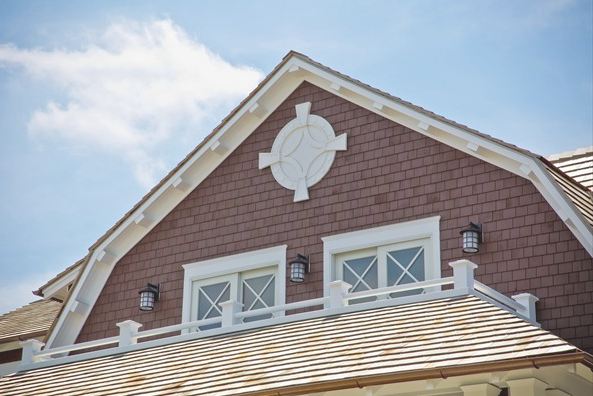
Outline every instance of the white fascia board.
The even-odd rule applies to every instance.
[[[566,195],[558,184],[544,167],[542,163],[532,159],[532,169],[535,176],[533,182],[536,187],[554,210],[591,256],[593,256],[593,232],[587,222],[571,200]]]
[[[156,191],[100,244],[96,246],[75,287],[72,291],[47,341],[47,348],[74,343],[88,315],[71,314],[70,306],[76,298],[93,306],[115,263],[158,223],[225,159],[233,152],[236,147],[264,121],[253,115],[249,118],[249,110],[259,101],[271,112],[301,83],[306,80],[371,111],[377,111],[373,103],[384,105],[381,112],[383,116],[429,137],[525,178],[520,166],[536,162],[532,157],[428,116],[309,63],[295,56],[286,62],[223,126]],[[567,218],[575,225],[570,228],[589,253],[593,255],[590,230],[574,207],[561,197],[552,203],[551,196],[559,194],[557,183],[542,182],[534,183],[555,210],[563,201],[568,210]],[[136,217],[147,210],[153,205],[154,222],[150,228],[134,227],[137,231],[128,232]],[[115,252],[116,258],[106,269],[96,271],[96,254],[105,249]],[[211,146],[226,136],[224,142],[230,147],[226,155],[207,156],[212,153]],[[180,177],[187,178],[192,187],[186,191],[171,189],[173,182]],[[477,142],[484,150],[484,154],[471,151],[466,147],[469,141]],[[413,124],[403,122],[386,110],[392,110],[413,120]],[[421,122],[431,126],[430,133],[418,127]],[[337,91],[331,90],[332,83],[344,88]],[[194,177],[187,177],[197,168],[201,168]],[[57,336],[63,332],[67,333],[56,342]],[[94,287],[88,287],[91,281],[99,284]],[[432,133],[435,128],[445,133]],[[229,131],[238,138],[230,139]],[[496,156],[488,156],[489,152],[496,153]],[[288,73],[298,69],[298,73]],[[543,179],[540,173],[537,178]],[[172,190],[176,193],[167,194]]]
[[[93,307],[116,262],[124,255],[198,185],[252,133],[264,120],[255,116],[245,117],[256,103],[266,103],[267,110],[272,111],[304,80],[302,73],[291,73],[286,79],[282,79],[295,65],[294,58],[283,65],[264,85],[255,95],[251,98],[182,166],[99,245],[95,247],[83,272],[71,293],[52,330],[47,339],[46,348],[50,348],[74,343],[80,332],[91,310],[84,315],[75,314],[72,310],[75,300],[83,301]],[[127,233],[132,235],[125,238],[126,234],[138,216],[148,211],[155,217],[150,227],[135,227],[136,231]],[[97,253],[106,249],[115,253],[116,259],[102,270],[97,269]],[[185,191],[175,190],[173,184],[179,177],[184,177],[191,186]],[[211,147],[222,140],[229,148],[225,154],[215,153]],[[184,176],[197,167],[201,170],[196,178]],[[234,139],[228,138],[222,139],[229,132],[240,137]],[[269,92],[271,98],[268,103],[263,99]],[[89,287],[90,280],[94,283],[101,283],[96,287]],[[271,90],[272,86],[278,89],[275,96]],[[117,245],[120,249],[112,249],[111,245]],[[246,127],[241,127],[241,123],[247,123]],[[163,197],[168,202],[162,203]],[[166,194],[172,190],[176,193]]]
[[[70,283],[75,281],[80,271],[80,266],[78,266],[57,280],[53,283],[47,286],[41,290],[44,300],[52,297],[65,287],[67,287]]]

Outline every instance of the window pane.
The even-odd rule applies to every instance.
[[[352,292],[373,289],[378,287],[378,273],[376,256],[372,256],[368,257],[360,258],[357,259],[345,260],[343,264],[343,280],[353,286]]]
[[[242,294],[243,300],[243,311],[253,310],[275,306],[275,279],[273,274],[256,277],[243,280],[243,290]],[[267,314],[265,315],[259,315],[254,317],[244,318],[244,322],[254,321],[264,319],[271,318],[272,314]]]
[[[387,257],[388,285],[402,285],[425,280],[424,250],[422,246],[411,248],[388,252]],[[422,289],[413,290],[395,293],[391,293],[389,297],[399,297],[423,293]]]
[[[351,292],[361,291],[378,288],[378,266],[376,256],[370,256],[361,258],[345,260],[342,265],[343,267],[343,280],[352,285]],[[349,301],[351,304],[362,303],[376,300],[376,297],[367,297]]]
[[[221,316],[222,309],[219,304],[219,303],[230,300],[230,282],[221,282],[215,284],[203,286],[198,289],[198,313],[197,318],[198,320],[219,317]],[[201,330],[205,330],[213,328],[220,327],[220,324],[211,324],[213,325],[201,326],[198,328]]]

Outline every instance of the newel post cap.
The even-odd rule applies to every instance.
[[[20,342],[22,349],[22,353],[21,364],[28,364],[32,363],[37,360],[35,355],[40,352],[45,343],[42,342],[36,339],[28,339]]]
[[[462,259],[449,263],[449,266],[453,268],[454,278],[454,289],[465,289],[472,290],[474,287],[474,271],[478,266],[474,263],[466,259]]]
[[[511,298],[521,305],[524,308],[518,312],[522,314],[528,318],[532,323],[537,323],[536,318],[536,302],[540,300],[535,295],[528,293],[519,293],[521,294],[513,295]]]
[[[352,286],[349,283],[339,280],[330,282],[329,287],[329,308],[338,308],[343,307],[348,304],[346,304],[345,298]]]
[[[136,344],[137,340],[138,329],[143,326],[142,324],[132,320],[126,320],[115,324],[120,328],[119,335],[119,341],[118,343],[119,347],[129,345]]]

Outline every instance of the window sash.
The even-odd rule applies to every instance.
[[[431,242],[430,238],[423,238],[365,249],[363,249],[352,252],[341,253],[334,256],[336,279],[344,280],[344,262],[351,260],[365,257],[376,256],[378,275],[378,288],[393,286],[388,280],[388,253],[417,247],[421,247],[424,254],[424,279],[418,279],[418,281],[424,280],[435,279],[438,275],[435,269],[434,256],[431,250]],[[440,266],[440,262],[435,264]],[[403,276],[407,273],[403,271]]]
[[[229,286],[230,291],[228,299],[237,301],[242,304],[244,288],[252,289],[248,292],[257,291],[245,284],[248,280],[268,275],[272,276],[260,292],[262,293],[256,293],[266,307],[270,307],[278,304],[280,291],[279,288],[278,275],[275,267],[260,268],[262,269],[251,270],[193,281],[192,288],[191,321],[200,320],[207,316],[209,318],[221,316],[221,309],[212,305],[212,301],[218,304],[225,301],[214,299],[210,296],[205,296],[205,293],[200,290],[205,287],[226,282]],[[200,304],[204,300],[211,304],[208,313],[202,317],[198,317]],[[272,287],[271,283],[273,283],[273,302],[266,301],[260,296],[267,288]],[[248,321],[263,319],[265,315],[260,315],[263,317],[244,318]],[[247,311],[261,307],[253,308],[259,304],[255,304],[251,307],[243,307],[243,311]],[[211,316],[213,309],[218,315]],[[207,327],[219,327],[214,325]],[[271,317],[267,314],[265,318]],[[258,298],[254,298],[257,303]]]

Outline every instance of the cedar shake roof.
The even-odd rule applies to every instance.
[[[52,300],[38,300],[13,311],[0,315],[0,343],[18,340],[22,340],[45,335],[59,312],[62,304]]]
[[[593,192],[593,146],[590,146],[563,153],[551,155],[548,160],[567,175]]]
[[[371,385],[406,380],[437,378],[474,373],[573,362],[588,362],[591,357],[554,335],[490,303],[473,296],[464,296],[317,318],[197,339],[17,373],[0,379],[0,395],[143,395],[272,395],[305,393],[314,391]]]
[[[548,171],[570,199],[586,220],[593,226],[593,193],[586,188],[573,181],[570,177],[568,177],[561,171],[556,168],[550,163],[545,163],[545,166]]]

